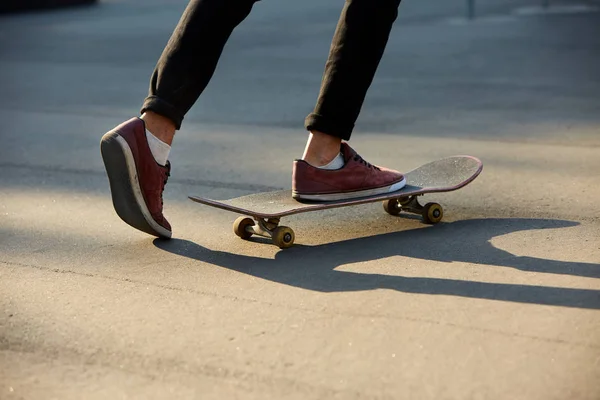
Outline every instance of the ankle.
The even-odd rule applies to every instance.
[[[146,129],[151,133],[157,138],[170,146],[172,143],[175,134],[176,128],[174,123],[169,119],[159,114],[155,113],[151,111],[147,111],[140,117],[145,123]]]
[[[316,167],[320,167],[329,163],[339,155],[342,141],[340,138],[316,131],[311,131],[302,158],[302,160]]]

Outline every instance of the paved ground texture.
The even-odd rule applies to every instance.
[[[368,161],[407,170],[436,158],[469,153],[485,161],[484,173],[460,192],[426,197],[446,206],[445,223],[426,227],[416,218],[387,216],[378,204],[289,217],[284,223],[295,228],[298,246],[283,252],[259,239],[244,242],[230,232],[235,215],[189,202],[188,193],[223,198],[274,188],[289,188],[291,160],[301,154],[305,137],[301,123],[313,105],[341,0],[262,1],[231,38],[214,79],[178,133],[172,154],[173,174],[166,193],[166,213],[175,229],[173,241],[157,241],[124,225],[113,212],[99,153],[99,139],[106,130],[136,114],[146,91],[151,70],[186,2],[182,0],[107,0],[94,7],[0,17],[0,397],[4,399],[584,399],[600,399],[600,17],[599,2],[553,2],[546,12],[533,0],[480,1],[475,22],[464,20],[465,1],[406,0],[351,143]]]

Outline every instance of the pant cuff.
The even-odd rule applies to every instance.
[[[147,97],[144,102],[141,109],[141,113],[144,113],[146,111],[151,111],[170,119],[175,125],[177,130],[181,129],[181,125],[184,118],[184,115],[180,112],[173,106],[171,104],[156,96],[152,95]]]
[[[314,113],[310,113],[305,120],[305,126],[308,131],[318,131],[333,136],[341,138],[343,140],[349,140],[355,124],[341,124],[335,121],[326,118],[321,115]]]

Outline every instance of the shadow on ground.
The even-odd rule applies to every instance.
[[[463,262],[518,269],[523,271],[600,278],[600,264],[569,262],[529,257],[519,257],[494,247],[490,242],[491,238],[509,233],[526,230],[566,228],[578,225],[578,222],[544,219],[477,219],[441,224],[425,229],[416,229],[314,246],[297,245],[290,249],[278,252],[274,260],[210,250],[192,242],[176,239],[168,241],[157,239],[153,243],[159,248],[172,253],[216,265],[267,280],[305,289],[322,292],[338,292],[380,289],[391,289],[407,293],[447,295],[503,301],[593,309],[600,309],[600,291],[594,290],[498,283],[491,283],[439,278],[425,278],[336,271],[337,267],[345,264],[376,260],[399,255],[406,257],[442,262]],[[398,264],[398,274],[402,273],[402,265]]]

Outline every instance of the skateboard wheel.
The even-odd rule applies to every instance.
[[[386,212],[391,215],[395,216],[399,215],[402,209],[400,204],[399,199],[388,199],[390,200],[385,200],[383,203],[383,207]]]
[[[245,217],[238,217],[235,221],[233,225],[233,230],[235,234],[239,237],[243,239],[249,239],[253,234],[245,229],[249,226],[254,226],[254,222],[251,218]]]
[[[284,226],[279,226],[273,230],[272,239],[273,243],[281,249],[290,248],[293,244],[295,239],[295,235],[292,229],[288,227]]]
[[[441,205],[437,203],[427,203],[423,208],[423,212],[422,214],[424,222],[430,224],[435,224],[441,221],[443,217],[443,209]]]

